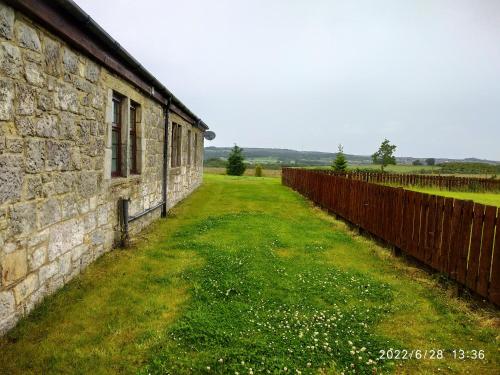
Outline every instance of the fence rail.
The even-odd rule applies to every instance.
[[[292,188],[324,208],[333,212],[442,273],[500,307],[500,213],[497,207],[484,205],[470,201],[442,197],[328,174],[319,171],[289,168],[284,168],[282,172],[282,183]]]
[[[401,174],[374,172],[337,172],[325,169],[321,170],[316,171],[323,173],[367,182],[407,186],[436,187],[441,189],[452,190],[487,191],[500,191],[500,180],[492,179],[469,177],[443,176],[411,174]]]

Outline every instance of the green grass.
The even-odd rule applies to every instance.
[[[469,200],[486,205],[496,206],[500,207],[500,193],[489,193],[469,192],[451,191],[443,190],[435,188],[430,188],[410,187],[407,189],[411,190],[425,193],[460,199]]]
[[[0,342],[0,373],[17,374],[44,373],[94,373],[184,374],[215,373],[243,374],[272,373],[332,374],[340,371],[372,374],[375,366],[378,372],[419,373],[467,373],[496,374],[500,365],[497,338],[499,334],[497,312],[478,308],[473,309],[462,300],[455,299],[432,278],[366,239],[355,235],[342,224],[314,207],[299,195],[280,185],[279,179],[206,175],[205,183],[199,190],[173,210],[171,217],[154,225],[131,250],[114,250],[89,267],[85,273],[45,302]],[[390,348],[413,349],[447,349],[447,360],[378,361],[378,350]],[[486,360],[452,360],[449,351],[454,348],[485,350]]]

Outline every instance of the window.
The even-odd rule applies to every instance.
[[[190,130],[188,130],[188,138],[187,143],[188,141],[187,150],[188,155],[187,156],[188,160],[187,162],[190,167],[192,164],[192,150],[191,152],[192,144],[192,131]]]
[[[117,177],[121,176],[122,157],[121,144],[122,146],[121,137],[122,122],[121,109],[122,100],[118,95],[113,95],[113,111],[112,134],[112,161],[111,174],[113,177]]]
[[[194,137],[194,165],[197,166],[198,164],[198,134],[199,133],[195,132]]]
[[[129,140],[129,168],[130,174],[139,174],[137,156],[138,158],[137,145],[137,116],[138,104],[131,102],[130,107],[130,122],[129,135],[130,133]]]
[[[173,122],[172,126],[171,145],[171,167],[179,167],[181,164],[181,150],[182,130],[182,126]]]

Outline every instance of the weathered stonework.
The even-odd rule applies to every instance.
[[[13,327],[19,318],[27,314],[47,295],[54,292],[81,272],[94,260],[117,245],[122,237],[119,215],[119,199],[130,198],[130,215],[134,216],[152,208],[157,208],[129,225],[132,236],[160,216],[163,193],[163,150],[165,118],[165,106],[86,56],[20,13],[0,1],[0,335]],[[192,122],[171,111],[168,124],[170,133],[173,122],[182,125],[182,162],[180,167],[169,169],[167,180],[167,204],[169,209],[194,190],[202,182],[203,134]],[[124,157],[122,177],[111,178],[111,106],[113,91],[125,97],[124,121],[128,121],[128,105],[133,102],[140,107],[137,126],[138,158],[138,174],[130,175],[128,157]],[[123,153],[128,153],[129,134],[125,129],[122,134],[124,140]],[[197,150],[187,136],[197,134]],[[191,159],[189,164],[187,150],[189,143]]]

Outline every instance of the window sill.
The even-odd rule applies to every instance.
[[[181,172],[181,166],[177,166],[179,167],[170,167],[169,169],[169,173],[176,175],[176,174],[180,174]]]
[[[132,174],[134,175],[130,175],[127,177],[112,177],[108,180],[110,186],[115,186],[124,184],[132,182],[139,182],[143,179],[141,174]]]

